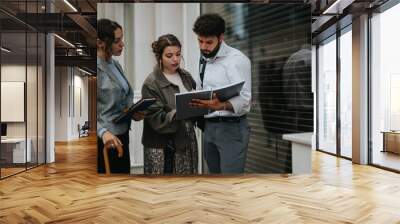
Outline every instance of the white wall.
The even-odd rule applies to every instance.
[[[1,65],[1,80],[7,82],[24,82],[26,85],[26,76],[28,73],[28,78],[27,97],[26,102],[27,100],[27,122],[7,122],[7,137],[25,137],[25,129],[27,124],[28,131],[27,135],[31,138],[30,134],[35,133],[36,138],[36,126],[37,117],[36,110],[37,104],[36,89],[36,80],[29,76],[34,74],[36,77],[36,66],[29,66],[14,64],[10,64],[6,65]],[[1,110],[7,110],[7,108],[1,108]],[[25,110],[24,106],[21,110]],[[21,112],[24,113],[24,111]]]
[[[65,74],[68,74],[68,67],[55,67],[55,87],[56,85],[55,92],[55,126],[56,124],[55,133],[55,141],[67,141],[67,137],[68,129],[67,131],[68,103],[69,98],[68,93],[68,76]]]
[[[54,142],[55,130],[55,44],[54,35],[50,33],[46,35],[46,81],[45,79],[46,85],[46,145],[46,163],[55,162],[55,146]],[[54,5],[47,1],[46,5],[50,13],[55,11]]]
[[[75,69],[74,76],[74,83],[73,81],[74,90],[72,98],[74,99],[74,109],[72,127],[72,138],[77,138],[79,137],[78,128],[77,130],[78,123],[81,127],[88,119],[88,76],[86,76],[78,70]],[[79,89],[80,93],[77,93]]]
[[[134,16],[134,23],[133,27],[127,27],[128,32],[132,34],[136,33],[136,35],[132,35],[134,40],[133,45],[130,45],[131,49],[133,49],[133,53],[132,58],[126,60],[133,61],[134,66],[133,70],[125,70],[127,76],[131,78],[129,79],[134,81],[132,86],[136,91],[140,93],[141,87],[146,77],[152,70],[155,64],[155,60],[151,48],[151,44],[156,38],[156,27],[155,4],[134,4],[133,9],[130,13]],[[148,29],[143,29],[142,27],[146,27]],[[127,43],[128,46],[132,43]]]
[[[137,3],[133,4],[125,3],[97,3],[98,14],[97,18],[107,18],[116,21],[122,25],[124,30],[124,37],[125,47],[122,57],[115,57],[120,61],[125,73],[135,92],[135,100],[139,100],[142,85],[148,74],[152,71],[155,61],[151,48],[151,43],[156,40],[158,36],[169,33],[176,35],[182,44],[183,55],[185,62],[180,65],[191,72],[194,76],[198,76],[198,63],[199,51],[197,45],[197,39],[192,30],[193,23],[200,14],[200,3],[184,3],[180,4],[172,3]],[[133,122],[130,134],[130,144],[131,166],[143,166],[143,147],[141,143],[142,130],[143,122]]]
[[[79,138],[78,128],[78,124],[83,125],[88,119],[88,78],[83,76],[81,72],[75,68],[69,67],[56,67],[55,72],[55,122],[56,127],[55,130],[55,141],[67,141]],[[79,106],[81,106],[82,113],[80,113]]]
[[[26,67],[25,65],[20,65],[14,64],[16,65],[2,65],[1,70],[1,82],[22,82],[26,84],[26,78],[25,80],[26,72],[26,68],[28,71],[33,70],[31,66]],[[9,137],[25,137],[24,111],[25,109],[24,102],[22,102],[22,108],[19,107],[20,111],[16,112],[19,116],[18,117],[19,122],[7,122],[8,126],[8,133],[7,133]],[[13,113],[12,111],[7,111],[11,108],[5,108],[5,102],[2,102],[2,108],[1,106],[2,115],[6,114]],[[22,95],[22,100],[24,100],[24,88],[18,94]],[[5,99],[10,98],[3,95],[0,98]],[[2,94],[4,94],[4,89],[2,89]],[[2,117],[2,121],[4,121],[4,117]]]
[[[35,162],[37,157],[39,163],[44,163],[45,156],[45,145],[44,136],[45,132],[44,128],[45,124],[45,115],[44,111],[45,107],[44,75],[41,66],[35,66],[22,64],[3,64],[1,67],[2,81],[19,82],[24,82],[26,86],[26,97],[21,108],[18,108],[20,113],[25,114],[26,111],[26,120],[21,122],[7,122],[7,137],[12,138],[23,138],[28,137],[30,145],[28,146],[31,150],[32,161]],[[13,113],[13,111],[9,111],[11,108],[2,107],[1,110]],[[24,94],[24,90],[19,90],[21,94]],[[2,94],[2,98],[8,96]],[[26,107],[24,103],[24,102],[26,102]]]

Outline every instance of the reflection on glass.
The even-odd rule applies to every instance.
[[[40,1],[10,1],[2,3],[4,7],[18,11],[17,17],[24,19],[16,20],[0,12],[0,17],[5,21],[7,20],[11,22],[1,24],[1,47],[7,48],[7,51],[2,50],[0,63],[1,67],[1,102],[2,142],[0,146],[0,177],[3,178],[45,162],[45,82],[44,69],[46,53],[45,52],[45,35],[31,26],[28,26],[22,21],[26,19],[33,24],[37,24],[39,21],[32,21],[41,18],[32,13],[45,13],[45,0]],[[24,12],[30,13],[25,17]]]
[[[38,157],[37,155],[38,164],[45,164],[45,68],[45,61],[46,57],[45,46],[45,35],[39,32],[38,49],[38,75],[37,80],[38,98],[38,124],[37,149]]]
[[[318,145],[319,149],[325,151],[336,154],[336,40],[334,35],[328,42],[324,44],[319,46],[318,51],[318,62],[319,68],[318,75],[318,104],[319,122]]]
[[[400,73],[398,74],[391,74],[390,79],[390,118],[391,122],[390,123],[390,130],[400,130],[400,102],[398,98],[400,95]]]
[[[352,157],[352,34],[351,30],[341,35],[340,40],[340,70],[341,68],[340,77],[340,104],[341,136],[341,155],[350,158]]]
[[[7,132],[1,141],[1,173],[2,177],[8,176],[25,170],[26,162],[30,160],[31,151],[27,151],[26,136],[25,105],[26,73],[26,33],[9,33],[2,33],[1,38],[1,42],[2,46],[6,46],[11,52],[1,52],[2,56],[1,67],[1,116],[1,123],[7,125]]]
[[[203,13],[219,13],[226,21],[226,32],[224,37],[227,44],[238,49],[248,56],[251,60],[252,94],[252,109],[247,115],[251,128],[251,132],[246,161],[246,172],[257,173],[280,173],[291,172],[292,166],[291,143],[282,139],[283,134],[313,131],[313,96],[311,90],[311,46],[310,25],[310,5],[299,4],[201,4]]]
[[[36,32],[27,32],[27,44],[28,42],[27,51],[28,55],[27,68],[27,80],[26,85],[27,93],[27,97],[26,101],[27,105],[26,109],[27,113],[27,141],[28,145],[27,149],[32,153],[29,154],[30,158],[28,160],[27,165],[28,169],[37,165],[37,152],[38,148],[37,139],[37,103],[38,105],[37,96],[37,87],[38,65],[37,67],[38,59],[38,51],[37,46],[38,36]]]
[[[398,98],[400,93],[400,64],[398,58],[398,54],[400,51],[400,45],[397,43],[400,38],[400,30],[395,28],[400,20],[400,4],[399,4],[382,13],[374,15],[372,19],[372,64],[371,97],[372,143],[372,163],[400,171],[400,133],[395,132],[391,133],[388,139],[384,139],[383,132],[390,132],[400,130],[400,119],[399,102]]]

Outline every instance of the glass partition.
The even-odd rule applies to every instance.
[[[31,162],[31,153],[29,145],[26,140],[27,128],[26,110],[27,70],[27,36],[25,30],[20,31],[2,32],[1,37],[2,54],[1,59],[1,104],[0,108],[1,112],[1,122],[4,128],[1,143],[1,175],[4,177],[26,170],[26,162]]]
[[[340,99],[340,154],[345,157],[352,158],[352,33],[351,26],[349,26],[343,30],[340,39]]]
[[[37,121],[37,159],[38,165],[46,163],[46,159],[45,130],[45,126],[46,122],[45,119],[46,111],[45,113],[46,85],[45,73],[46,57],[46,49],[45,47],[46,43],[45,34],[41,33],[38,33],[38,53],[37,76],[37,116],[38,114]]]
[[[371,19],[372,40],[371,57],[372,62],[371,83],[371,114],[372,160],[372,164],[396,170],[400,170],[400,102],[398,97],[400,94],[400,64],[398,58],[398,53],[400,49],[398,42],[400,38],[400,30],[396,28],[400,19],[400,4],[398,4],[380,14],[375,14]]]
[[[27,47],[28,51],[27,72],[26,76],[27,80],[26,101],[27,125],[27,150],[30,151],[29,158],[27,165],[28,168],[33,167],[37,165],[38,154],[37,151],[38,147],[37,134],[38,111],[37,108],[38,102],[37,100],[38,96],[37,92],[38,90],[37,86],[38,82],[38,47],[37,49],[38,41],[38,34],[35,32],[27,32]]]
[[[336,143],[337,130],[336,119],[336,100],[337,95],[336,86],[337,79],[336,64],[336,34],[319,45],[318,50],[318,94],[318,149],[324,151],[335,154],[337,146]]]
[[[0,59],[1,73],[0,72],[1,90],[1,130],[2,137],[0,147],[0,178],[4,178],[11,175],[21,172],[45,162],[45,70],[44,68],[46,55],[45,50],[45,35],[35,28],[24,22],[29,13],[39,13],[43,12],[44,1],[4,1],[0,6],[10,9],[16,9],[15,13],[7,13],[4,11],[0,11],[0,35],[1,55]],[[38,18],[34,16],[31,18]]]

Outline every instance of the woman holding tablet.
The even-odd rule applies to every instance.
[[[137,120],[142,120],[144,116],[143,113],[134,113],[133,117],[129,117],[118,122],[113,121],[132,105],[134,96],[133,91],[128,81],[125,76],[121,66],[112,56],[120,56],[124,47],[122,27],[116,22],[106,19],[99,19],[97,26],[98,33],[97,46],[97,111],[98,159],[98,173],[105,173],[105,166],[103,152],[103,147],[110,148],[123,148],[122,158],[118,155],[117,150],[109,150],[108,153],[111,173],[130,173],[129,140],[129,131],[131,124],[131,119]]]

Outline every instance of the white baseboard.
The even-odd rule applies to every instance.
[[[144,170],[143,166],[131,166],[131,169],[130,174],[144,174]]]

